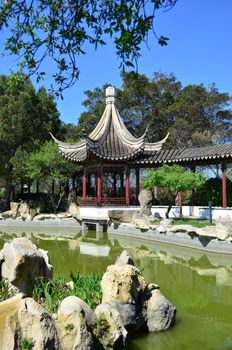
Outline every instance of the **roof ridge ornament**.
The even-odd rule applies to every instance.
[[[115,87],[111,86],[108,86],[105,91],[106,99],[106,104],[115,104],[116,102],[116,91]]]

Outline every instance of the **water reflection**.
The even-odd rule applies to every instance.
[[[232,260],[230,255],[206,253],[201,251],[149,241],[130,238],[113,234],[108,235],[102,232],[82,232],[81,229],[73,228],[39,228],[5,227],[0,230],[0,248],[3,246],[4,242],[9,241],[16,237],[27,237],[37,244],[41,245],[43,240],[46,242],[46,246],[51,252],[56,250],[56,255],[60,257],[63,255],[64,249],[69,251],[68,257],[72,251],[81,255],[87,255],[97,257],[111,257],[112,262],[115,255],[124,249],[128,250],[136,262],[143,268],[151,263],[156,271],[156,260],[168,266],[178,265],[178,269],[177,278],[181,279],[181,272],[184,267],[196,272],[199,276],[207,276],[214,277],[216,285],[223,286],[232,286]],[[61,241],[65,243],[57,243]]]
[[[85,274],[91,272],[103,273],[108,265],[113,263],[123,249],[127,249],[148,282],[154,282],[160,285],[161,289],[168,299],[172,301],[177,307],[177,324],[171,331],[158,334],[137,336],[132,339],[130,350],[144,349],[151,350],[178,350],[182,349],[195,350],[196,348],[204,350],[232,349],[231,335],[232,331],[232,261],[231,256],[227,255],[207,253],[200,251],[138,239],[129,238],[113,234],[96,234],[95,232],[84,234],[76,229],[46,229],[39,230],[4,228],[0,234],[0,249],[6,241],[8,241],[17,236],[24,236],[28,237],[41,248],[48,250],[51,261],[54,267],[55,275],[61,274],[69,278],[70,272],[80,271]]]

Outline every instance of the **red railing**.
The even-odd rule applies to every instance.
[[[97,198],[93,197],[86,197],[86,198],[81,200],[80,203],[81,206],[97,206]]]
[[[117,198],[101,198],[101,206],[125,206],[126,204],[126,198],[124,197],[118,198],[120,197],[115,197]],[[96,206],[98,205],[97,198],[95,197],[88,197],[86,198],[81,200],[80,203],[81,206]]]
[[[126,198],[122,197],[120,198],[116,197],[118,198],[102,198],[101,201],[102,206],[125,206],[126,204]]]

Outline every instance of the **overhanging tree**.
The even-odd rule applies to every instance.
[[[202,173],[196,173],[191,171],[187,171],[182,167],[178,165],[168,166],[169,165],[164,165],[157,170],[150,170],[146,179],[143,184],[144,188],[152,190],[156,186],[168,189],[171,200],[169,204],[168,209],[165,215],[168,219],[172,205],[174,205],[178,192],[194,189],[198,189],[205,183],[206,179],[205,175]],[[181,209],[179,214],[182,215]]]
[[[159,9],[168,9],[174,6],[177,0],[153,0],[147,1],[135,0],[131,1],[117,0],[85,0],[81,1],[73,0],[51,0],[47,1],[41,0],[36,1],[32,0],[1,0],[0,5],[0,32],[8,33],[4,53],[20,56],[19,63],[21,68],[27,71],[29,75],[36,73],[38,80],[45,76],[42,66],[43,61],[50,58],[56,66],[54,77],[55,83],[59,85],[58,93],[74,84],[79,75],[78,56],[85,53],[86,44],[92,45],[96,48],[106,44],[107,36],[112,39],[122,66],[134,67],[140,54],[141,44],[147,40],[148,35],[151,31],[160,45],[167,45],[168,38],[157,35],[155,28],[155,18]]]

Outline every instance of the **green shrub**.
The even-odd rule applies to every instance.
[[[195,202],[196,205],[208,206],[208,202],[211,201],[213,202],[213,206],[222,206],[222,179],[220,178],[209,178],[205,183],[202,188],[201,188],[196,191]],[[232,192],[232,182],[231,180],[227,178],[227,192],[228,194]],[[231,207],[232,205],[232,196],[227,195],[227,206]]]
[[[2,188],[0,188],[0,198],[1,200],[4,196],[4,189]]]

